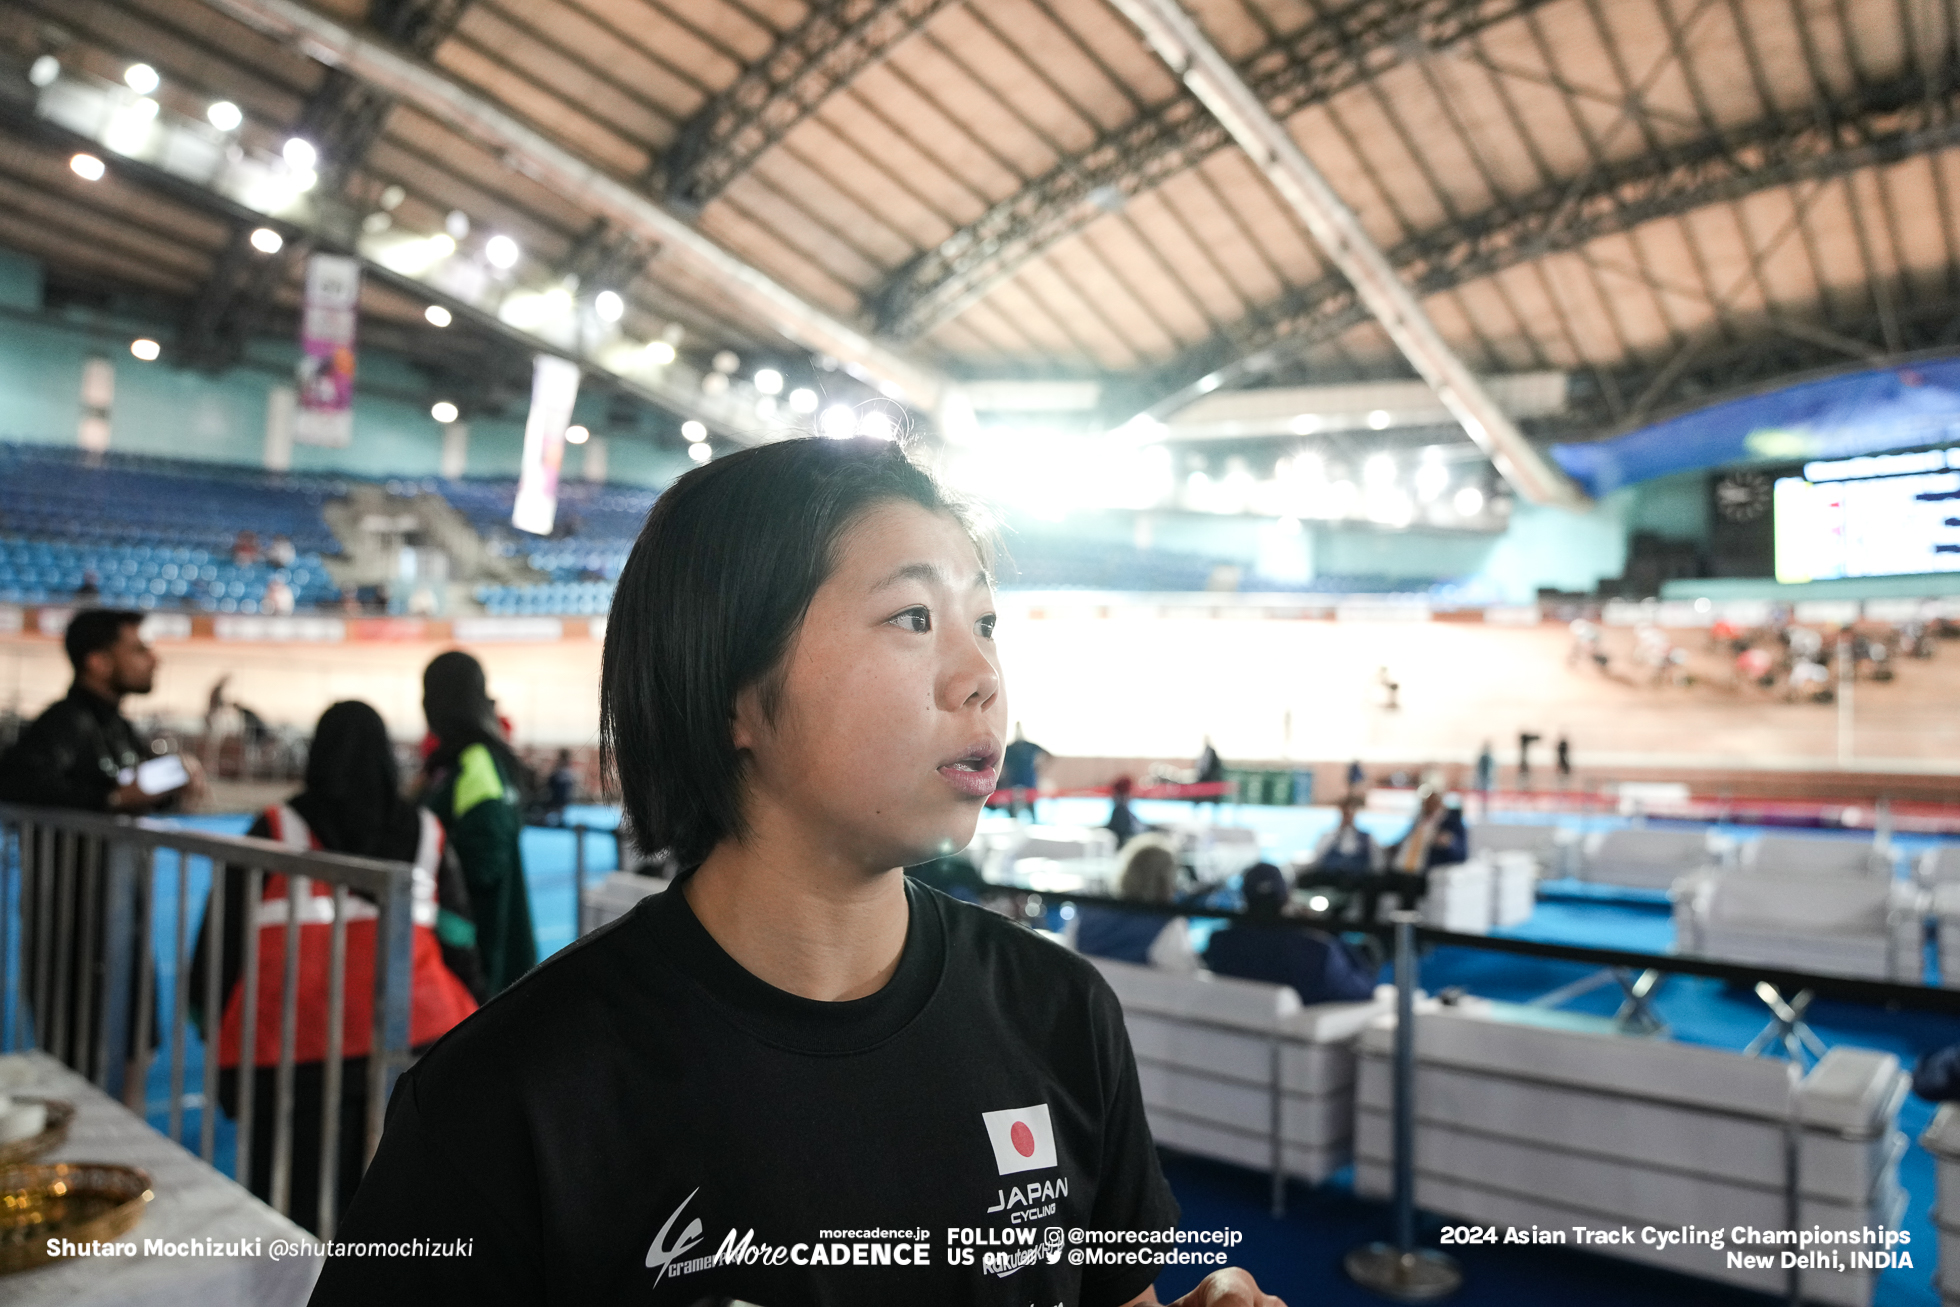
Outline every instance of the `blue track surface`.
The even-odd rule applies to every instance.
[[[1340,1270],[1340,1258],[1351,1246],[1388,1235],[1388,1213],[1383,1205],[1354,1198],[1345,1173],[1320,1187],[1290,1186],[1288,1216],[1276,1221],[1267,1212],[1267,1179],[1262,1173],[1168,1154],[1165,1167],[1190,1228],[1230,1228],[1245,1232],[1234,1261],[1251,1269],[1265,1287],[1295,1304],[1380,1303],[1351,1284]],[[1582,1304],[1599,1307],[1679,1301],[1721,1307],[1764,1304],[1775,1300],[1571,1249],[1501,1248],[1465,1249],[1466,1286],[1453,1301],[1465,1304]],[[1556,886],[1518,936],[1664,953],[1673,941],[1665,897],[1632,893],[1601,897],[1570,884]],[[1933,1105],[1910,1097],[1899,1124],[1914,1142],[1902,1163],[1901,1180],[1912,1196],[1906,1219],[1917,1268],[1881,1273],[1877,1307],[1939,1307],[1933,1284],[1933,1161],[1915,1140],[1931,1119]],[[1452,984],[1491,998],[1524,1001],[1581,978],[1591,970],[1579,964],[1454,948],[1437,950],[1424,959],[1422,983],[1432,992]],[[1754,996],[1709,980],[1677,977],[1663,984],[1654,1003],[1676,1039],[1738,1050],[1763,1026],[1766,1011]],[[1909,1064],[1923,1051],[1960,1041],[1960,1020],[1822,1000],[1810,1008],[1810,1022],[1827,1044],[1844,1043],[1892,1051]],[[574,938],[574,835],[569,830],[527,829],[523,852],[541,955],[548,955]],[[1266,855],[1278,861],[1312,845],[1334,820],[1326,809],[1227,808],[1219,819],[1258,828]],[[159,858],[155,916],[160,1008],[167,1018],[175,995],[177,868],[173,859]],[[184,1050],[184,1139],[195,1150],[202,1102],[201,1045],[193,1030]],[[148,1087],[148,1118],[161,1131],[169,1120],[171,1050],[167,1042],[154,1063]],[[1103,800],[1053,800],[1042,804],[1045,821],[1098,824],[1108,810]],[[194,940],[209,886],[209,866],[194,858],[187,872],[186,948]],[[608,834],[588,836],[586,873],[594,879],[617,867],[617,848]],[[1599,988],[1570,1002],[1569,1010],[1610,1015],[1618,1005],[1618,988]],[[1139,815],[1152,822],[1183,821],[1191,815],[1185,804],[1139,803]],[[1165,1300],[1187,1291],[1201,1276],[1173,1267],[1159,1282]],[[248,817],[186,818],[187,827],[242,834]],[[231,1122],[219,1115],[217,1164],[230,1173],[234,1154]],[[574,808],[570,820],[611,829],[615,812]],[[1369,816],[1365,823],[1379,835],[1394,839],[1403,823]],[[1928,841],[1900,839],[1910,851]]]

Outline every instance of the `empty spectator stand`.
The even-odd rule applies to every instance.
[[[257,612],[268,582],[276,575],[290,587],[299,608],[333,603],[339,596],[322,558],[341,549],[321,515],[321,505],[343,490],[337,479],[286,476],[188,461],[120,455],[90,456],[77,448],[0,444],[0,603],[64,603],[73,601],[92,575],[101,602],[147,608],[189,608],[212,612]],[[232,562],[232,542],[244,529],[254,532],[262,550],[279,534],[291,540],[297,557],[290,568],[274,568],[262,560],[240,566]]]
[[[559,487],[557,520],[550,538],[517,531],[509,522],[517,491],[514,480],[436,480],[412,488],[438,492],[469,521],[494,552],[521,558],[533,568],[553,578],[544,584],[479,586],[474,594],[489,614],[499,616],[554,614],[603,616],[610,608],[613,587],[658,492],[647,488],[565,481]]]

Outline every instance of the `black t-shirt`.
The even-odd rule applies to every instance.
[[[1091,964],[1006,919],[909,882],[910,925],[896,974],[876,995],[834,1004],[803,999],[757,980],[717,946],[676,888],[643,901],[631,914],[544,964],[450,1033],[397,1084],[383,1141],[336,1237],[343,1242],[470,1240],[465,1256],[331,1256],[312,1302],[357,1307],[388,1303],[623,1303],[678,1307],[733,1298],[767,1307],[888,1304],[1115,1307],[1140,1295],[1157,1276],[1147,1244],[1112,1245],[1144,1256],[1130,1265],[1074,1265],[1065,1230],[1166,1231],[1179,1211],[1158,1166],[1119,1005]]]

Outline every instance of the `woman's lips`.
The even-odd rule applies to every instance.
[[[936,770],[957,792],[968,797],[983,799],[992,794],[997,787],[999,774],[996,755],[990,751],[985,754],[977,754],[943,764]]]

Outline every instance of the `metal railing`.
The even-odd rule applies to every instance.
[[[349,919],[354,895],[371,904],[374,924],[373,1011],[366,1070],[365,1167],[382,1132],[386,1101],[396,1079],[409,1063],[413,869],[405,863],[301,851],[263,840],[171,829],[161,822],[0,804],[0,1052],[41,1048],[141,1114],[157,1041],[156,903],[174,902],[174,919],[167,923],[174,958],[166,1044],[169,1058],[168,1136],[189,1148],[183,1136],[191,954],[200,905],[191,902],[193,859],[209,860],[211,890],[202,999],[207,1038],[203,1044],[203,1099],[196,1151],[206,1162],[216,1162],[220,1021],[230,996],[222,992],[227,889],[241,877],[247,928],[240,932],[240,1063],[237,1076],[237,1148],[235,1179],[251,1188],[257,1065],[261,927],[258,908],[268,874],[287,878],[268,1191],[271,1206],[285,1215],[291,1210],[302,924],[330,924],[317,1234],[331,1238],[337,1208]],[[310,923],[316,881],[331,885],[330,911],[319,923]],[[174,874],[159,865],[158,853],[174,853]]]

